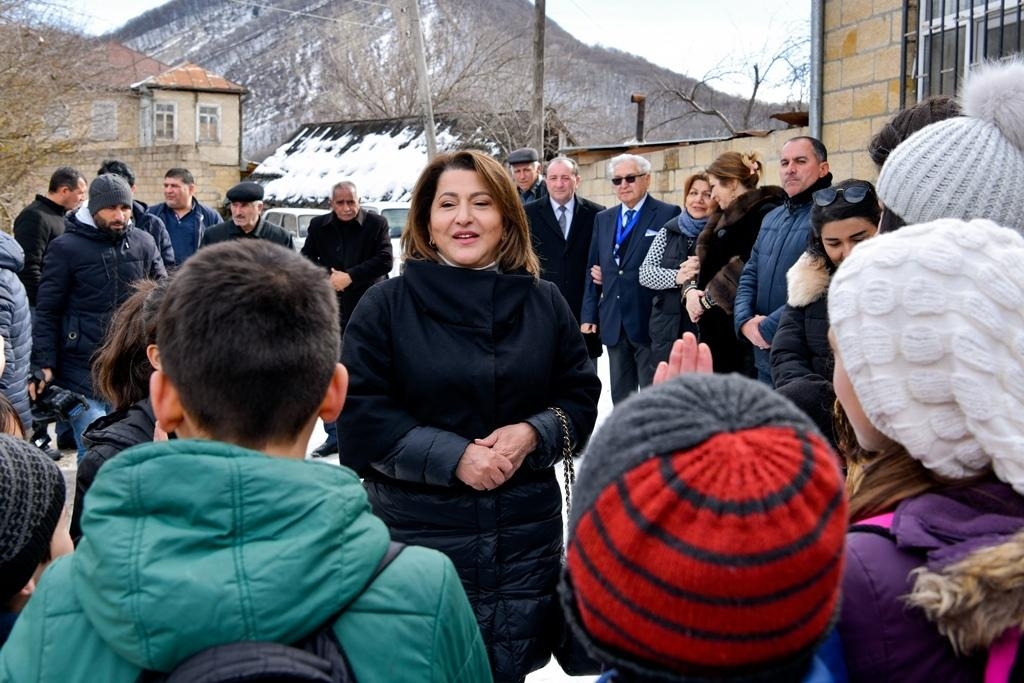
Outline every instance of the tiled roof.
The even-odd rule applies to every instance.
[[[242,86],[210,72],[200,66],[190,63],[186,63],[180,66],[167,70],[155,77],[146,80],[145,85],[154,88],[225,92],[245,93],[246,89]]]
[[[169,66],[116,42],[106,42],[96,49],[104,55],[108,68],[97,70],[96,77],[100,79],[104,84],[115,87],[127,87],[144,79],[156,76],[167,70]]]

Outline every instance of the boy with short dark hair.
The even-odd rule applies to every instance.
[[[239,241],[211,246],[187,261],[166,293],[158,317],[159,368],[151,378],[151,400],[160,425],[179,439],[133,447],[106,464],[96,478],[83,519],[84,538],[72,559],[56,562],[11,635],[12,646],[0,651],[0,679],[35,681],[135,681],[142,670],[166,671],[206,648],[242,640],[293,643],[331,622],[358,681],[488,681],[490,669],[475,619],[451,562],[438,552],[410,546],[373,579],[390,541],[385,524],[372,515],[359,479],[347,468],[301,461],[317,419],[334,420],[344,403],[348,374],[338,362],[337,297],[315,267],[293,252],[262,241]],[[51,643],[61,643],[68,657],[45,655]]]

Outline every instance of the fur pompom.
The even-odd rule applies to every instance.
[[[1018,149],[1024,152],[1024,60],[1018,57],[1008,61],[986,63],[973,70],[967,81],[961,97],[964,114],[969,117],[991,122]]]

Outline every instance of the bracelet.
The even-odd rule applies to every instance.
[[[714,302],[706,292],[705,295],[699,300],[702,306],[705,310],[709,310],[715,305]]]
[[[695,282],[691,281],[684,287],[682,293],[683,299],[689,291],[696,290],[697,286]]]

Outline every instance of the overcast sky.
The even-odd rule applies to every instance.
[[[741,56],[754,55],[777,46],[787,34],[808,32],[811,0],[726,0],[715,3],[698,0],[547,0],[546,10],[549,17],[582,42],[611,47],[642,56],[653,63],[696,78],[701,77],[719,65]],[[116,28],[146,10],[164,4],[168,0],[51,0],[80,17],[80,24],[88,32],[97,34]],[[718,87],[733,92],[746,90],[745,83],[718,82]],[[273,0],[253,0],[261,6],[273,5]],[[772,99],[783,94],[767,92],[763,97]]]

